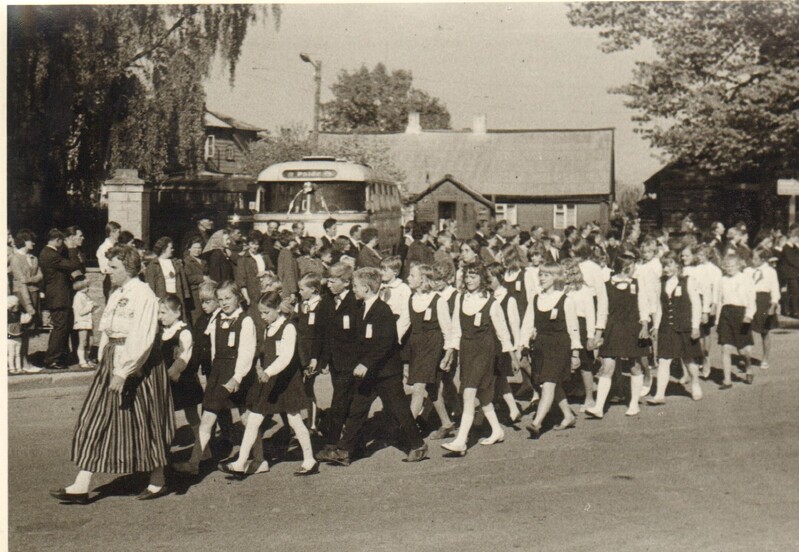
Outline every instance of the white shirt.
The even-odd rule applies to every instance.
[[[754,268],[748,268],[745,272],[749,272],[755,284],[755,293],[769,293],[770,297],[770,303],[775,304],[779,304],[781,296],[778,278],[776,270],[767,263],[769,262],[765,262],[759,266]]]
[[[288,324],[283,331],[282,337],[276,344],[276,358],[270,365],[264,368],[264,372],[270,377],[274,377],[284,370],[291,362],[294,356],[296,349],[297,332],[294,324]],[[273,337],[286,322],[286,318],[282,315],[266,328],[266,336]]]
[[[159,258],[158,261],[162,271],[165,282],[165,286],[166,292],[174,294],[177,293],[176,286],[176,272],[174,266],[174,264],[171,259],[165,259]]]
[[[378,299],[378,295],[376,294],[368,298],[364,299],[363,315],[362,319],[365,319],[369,310],[376,301]]]
[[[567,294],[564,304],[564,313],[566,321],[567,331],[569,335],[571,345],[571,349],[582,349],[582,345],[580,339],[578,319],[573,299]],[[535,309],[534,304],[531,304],[524,316],[521,329],[521,337],[520,348],[529,343],[535,328]],[[551,289],[538,295],[538,308],[543,312],[550,312],[557,304],[564,293],[563,291],[558,291]],[[591,299],[593,303],[593,296]]]
[[[249,372],[256,354],[257,344],[257,335],[254,323],[248,315],[242,322],[239,336],[238,337],[238,347],[233,379],[240,383]],[[230,316],[221,311],[210,321],[205,333],[211,337],[211,353],[212,361],[215,357],[215,348],[216,350],[215,337],[216,325],[221,323],[223,328],[245,314],[239,306]]]
[[[721,280],[719,298],[717,305],[717,316],[720,315],[722,307],[725,305],[740,306],[745,307],[745,317],[750,319],[754,317],[756,310],[756,295],[754,281],[751,276],[743,272],[739,272],[733,276],[723,276]]]
[[[638,280],[640,301],[639,299],[639,309],[641,312],[641,321],[648,322],[652,320],[659,306],[660,301],[662,270],[662,265],[658,257],[653,257],[650,261],[637,265],[634,276]]]
[[[452,343],[452,321],[447,302],[443,297],[439,296],[436,307],[437,318],[441,332],[444,338],[444,349],[454,349],[455,347]],[[411,300],[411,309],[416,313],[421,313],[428,310],[432,302],[438,294],[432,292],[420,293],[413,293]]]
[[[125,338],[125,345],[116,347],[113,362],[113,374],[125,379],[141,367],[146,361],[155,340],[158,322],[158,300],[148,285],[137,278],[132,278],[112,293],[104,310],[98,328],[101,333],[99,348],[100,357],[109,338]]]
[[[398,339],[402,339],[410,326],[410,321],[408,311],[408,303],[412,293],[410,287],[399,278],[396,278],[388,284],[381,284],[379,295],[382,300],[388,304],[397,319],[397,329]]]
[[[698,330],[701,322],[702,308],[702,299],[700,293],[699,285],[696,279],[689,275],[686,279],[687,292],[691,302],[691,326],[692,330]],[[675,275],[666,280],[665,285],[663,289],[668,296],[672,297],[676,290],[679,283],[679,278]],[[654,316],[654,327],[659,328],[663,313],[660,301],[658,301],[658,306]],[[680,293],[684,293],[681,289]]]
[[[162,341],[167,341],[173,337],[176,333],[180,332],[179,336],[180,352],[178,359],[182,360],[186,365],[190,361],[193,349],[192,335],[184,321],[176,321],[173,325],[163,329],[162,334]],[[172,362],[172,359],[163,359],[167,362]]]
[[[571,298],[575,307],[575,311],[579,323],[579,318],[584,318],[586,321],[587,338],[593,338],[596,328],[596,313],[594,303],[592,290],[588,286],[584,285],[579,289],[568,292],[567,296]]]
[[[506,312],[509,329],[515,349],[520,350],[519,343],[520,337],[521,321],[517,303],[514,297],[510,297],[506,304]],[[501,303],[508,294],[508,289],[500,285],[493,293],[494,298],[497,303]]]
[[[596,330],[604,330],[607,322],[608,312],[608,301],[607,290],[605,286],[606,281],[604,275],[600,266],[591,260],[585,260],[578,263],[585,282],[593,292],[593,296],[597,298],[596,315]]]
[[[466,292],[460,293],[456,298],[453,316],[452,317],[452,342],[454,349],[459,350],[462,333],[460,322],[460,316],[461,308],[467,316],[472,316],[481,311],[490,297],[481,293]],[[489,309],[489,313],[494,330],[502,346],[502,352],[510,352],[514,350],[509,331],[504,315],[501,308],[495,300]]]
[[[723,274],[720,268],[711,262],[708,261],[696,267],[696,276],[700,283],[700,292],[703,296],[703,310],[705,307],[705,294],[707,297],[708,306],[705,312],[709,313],[713,313],[717,304],[720,291],[720,285]]]
[[[262,255],[258,254],[252,255],[251,253],[251,257],[255,260],[257,268],[257,273],[259,274],[265,272],[266,269],[264,260]]]
[[[109,259],[106,258],[106,253],[116,244],[107,237],[98,248],[96,254],[98,261],[100,272],[104,274],[110,274],[109,263]]]

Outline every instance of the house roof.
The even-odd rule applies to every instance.
[[[456,179],[451,175],[447,174],[441,179],[410,199],[414,204],[446,182],[449,182],[477,201],[485,205],[493,210],[494,206],[493,202]]]
[[[258,132],[265,130],[261,128],[239,121],[231,117],[206,109],[204,116],[204,124],[206,127],[223,128],[227,128],[247,131]]]
[[[565,130],[490,130],[484,134],[476,134],[469,131],[424,131],[419,133],[373,134],[357,135],[365,141],[381,145],[388,149],[396,165],[405,172],[409,194],[419,193],[448,174],[485,195],[509,196],[606,195],[611,193],[614,174],[614,128]],[[326,133],[320,137],[326,142],[351,138],[351,134]]]

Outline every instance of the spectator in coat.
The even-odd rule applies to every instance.
[[[377,250],[379,244],[378,232],[376,228],[368,227],[361,231],[361,238],[363,246],[358,253],[356,264],[356,268],[362,268],[366,267],[379,268],[382,257]]]
[[[202,313],[201,302],[199,294],[199,288],[202,283],[208,279],[206,275],[207,267],[205,260],[201,258],[202,250],[202,241],[199,237],[195,237],[190,242],[188,248],[183,257],[183,268],[189,288],[191,300],[188,304],[188,308],[192,325],[196,324],[197,320]]]
[[[261,253],[260,248],[263,237],[260,231],[254,230],[247,235],[247,247],[240,257],[236,266],[236,281],[240,287],[247,303],[251,309],[251,313],[255,313],[261,294],[259,278],[267,271],[274,272],[275,267],[269,257]]]
[[[220,283],[227,281],[233,281],[235,277],[234,265],[231,259],[230,242],[230,237],[227,229],[216,231],[210,238],[203,251],[203,256],[206,260],[208,265],[208,275],[211,280]]]
[[[413,237],[414,241],[410,244],[403,266],[401,279],[405,281],[412,264],[433,264],[435,261],[435,250],[430,242],[430,237],[431,223],[418,221],[414,223],[413,232]]]
[[[183,269],[183,263],[179,260],[173,259],[174,247],[172,239],[168,237],[162,237],[157,240],[153,246],[152,252],[157,258],[150,262],[145,269],[145,280],[158,298],[162,299],[170,295],[174,295],[180,300],[185,318],[185,304],[191,297],[190,288]]]
[[[209,240],[211,230],[213,229],[214,224],[210,215],[206,213],[203,213],[198,215],[194,218],[196,226],[185,233],[181,243],[181,252],[185,255],[194,240],[199,239],[203,249]]]

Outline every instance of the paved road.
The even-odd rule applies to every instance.
[[[720,392],[712,382],[705,383],[706,398],[697,404],[685,396],[674,396],[664,408],[645,407],[639,418],[625,418],[623,406],[614,406],[603,421],[580,420],[576,429],[561,433],[545,433],[537,443],[526,439],[526,432],[509,432],[506,443],[491,447],[474,446],[464,459],[443,459],[437,446],[432,447],[432,458],[420,464],[406,464],[400,451],[387,447],[347,468],[323,467],[320,476],[292,478],[297,461],[276,464],[269,474],[254,476],[243,482],[228,481],[220,472],[210,472],[193,485],[178,485],[177,493],[152,502],[138,502],[125,494],[140,491],[142,480],[97,475],[92,485],[106,496],[88,506],[62,506],[47,496],[47,490],[71,481],[76,470],[67,459],[72,429],[86,385],[10,391],[9,401],[9,525],[11,550],[189,550],[432,550],[501,551],[519,549],[604,551],[799,550],[799,432],[796,420],[799,403],[799,330],[781,330],[776,336],[771,370],[758,372],[753,387],[737,384],[732,390]]]

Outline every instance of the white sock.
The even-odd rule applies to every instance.
[[[631,401],[629,407],[628,412],[636,412],[640,410],[639,404],[640,396],[641,391],[643,387],[643,383],[644,375],[630,375],[631,393]]]
[[[655,398],[660,399],[664,399],[670,376],[670,363],[664,362],[659,362],[657,370],[657,388]]]
[[[148,491],[152,493],[155,493],[159,491],[164,487],[162,486],[158,486],[150,484],[149,484],[147,488]]]
[[[599,412],[603,412],[606,400],[610,391],[612,381],[610,377],[598,377],[597,392],[594,410]]]

